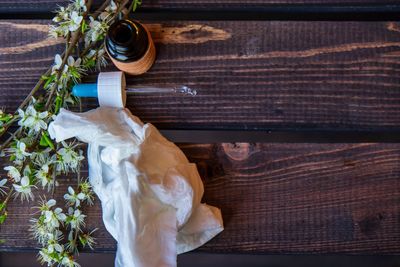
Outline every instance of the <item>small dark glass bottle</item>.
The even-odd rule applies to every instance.
[[[105,39],[105,44],[106,50],[114,64],[115,64],[117,68],[131,75],[139,75],[144,73],[150,69],[154,62],[156,53],[154,43],[148,30],[141,24],[136,21],[128,20],[119,20],[110,26]]]

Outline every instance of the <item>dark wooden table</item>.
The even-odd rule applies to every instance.
[[[144,121],[153,123],[171,140],[177,142],[189,159],[197,164],[205,185],[204,201],[222,209],[226,230],[197,251],[216,253],[384,255],[400,255],[400,0],[220,0],[216,2],[209,0],[143,0],[143,6],[136,16],[147,24],[155,40],[158,54],[156,63],[148,73],[139,77],[129,77],[127,84],[171,86],[187,85],[197,89],[198,96],[144,95],[130,96],[127,103],[130,110]],[[40,76],[53,61],[54,55],[63,49],[61,44],[47,37],[48,26],[56,5],[67,1],[36,0],[32,1],[0,0],[0,106],[12,111],[21,102]],[[30,206],[16,202],[10,206],[8,223],[0,226],[0,238],[7,241],[0,245],[0,251],[33,251],[37,245],[29,237],[28,220],[32,211]],[[88,227],[98,227],[96,252],[115,251],[115,242],[102,226],[99,202],[88,211]],[[60,200],[67,184],[73,181],[73,177],[61,181]],[[85,101],[84,109],[96,107],[94,101]]]

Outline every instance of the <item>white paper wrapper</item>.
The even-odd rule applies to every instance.
[[[176,255],[192,250],[202,245],[223,230],[223,225],[220,209],[200,203],[204,191],[202,182],[195,165],[190,163],[178,147],[164,138],[153,125],[143,123],[126,109],[101,108],[84,113],[74,113],[63,109],[49,127],[50,136],[58,142],[74,137],[88,144],[89,180],[102,203],[103,219],[106,228],[118,243],[115,267],[141,267],[176,266]]]

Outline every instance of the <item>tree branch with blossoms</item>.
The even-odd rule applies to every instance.
[[[8,216],[7,205],[10,200],[31,201],[35,199],[35,192],[42,194],[37,207],[37,214],[31,220],[31,227],[32,235],[42,247],[39,253],[39,260],[48,266],[79,266],[75,257],[79,249],[86,247],[92,248],[95,242],[92,235],[94,230],[85,229],[85,217],[82,210],[84,204],[93,205],[93,193],[89,181],[80,179],[80,172],[81,164],[84,159],[81,143],[77,141],[56,143],[49,137],[48,126],[61,109],[78,104],[80,100],[70,94],[72,87],[79,82],[90,70],[99,69],[107,64],[106,54],[104,48],[104,39],[110,25],[121,16],[133,11],[141,4],[141,0],[127,0],[113,1],[107,0],[95,11],[91,12],[92,0],[74,0],[65,7],[59,7],[53,20],[53,24],[49,26],[49,36],[53,38],[62,38],[65,42],[65,52],[55,55],[54,63],[42,76],[14,113],[7,113],[0,109],[0,140],[4,140],[0,145],[0,157],[5,158],[10,164],[3,169],[7,172],[7,178],[0,178],[0,224],[5,222]],[[76,184],[68,186],[68,191],[64,196],[65,203],[64,208],[57,206],[57,202],[53,199],[54,191],[58,185],[57,178],[61,175],[75,175],[77,179]],[[46,200],[50,192],[51,198]],[[7,139],[6,134],[10,135]]]

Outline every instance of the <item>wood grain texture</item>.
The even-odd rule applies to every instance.
[[[400,254],[399,246],[400,238],[400,163],[400,144],[275,144],[223,143],[198,145],[184,144],[179,145],[191,161],[196,163],[205,184],[205,195],[203,200],[209,204],[221,207],[226,230],[199,250],[213,252],[291,253]],[[10,206],[10,217],[8,223],[0,226],[0,237],[7,242],[1,246],[0,250],[14,250],[33,249],[36,245],[29,237],[27,223],[30,215],[33,211],[28,204],[22,205],[16,202]],[[102,226],[100,209],[97,201],[95,207],[89,210],[88,228],[99,227],[96,249],[100,251],[115,250],[115,243]],[[73,183],[72,179],[60,181],[62,185],[56,196],[61,199],[66,183]]]
[[[173,87],[185,85],[197,89],[198,95],[194,97],[179,95],[137,95],[128,97],[128,107],[143,120],[165,129],[290,129],[351,130],[399,130],[400,120],[400,24],[396,22],[346,22],[224,21],[204,22],[187,21],[147,24],[152,33],[157,48],[157,60],[152,69],[143,76],[128,78],[128,85]],[[5,107],[10,111],[14,110],[52,61],[55,54],[63,51],[58,41],[47,38],[47,21],[0,21],[0,106]],[[95,101],[86,100],[86,108],[95,107]]]
[[[330,5],[351,5],[349,4],[358,5],[362,4],[369,5],[378,5],[399,4],[400,0],[220,0],[218,1],[208,0],[144,0],[142,6],[144,8],[157,8],[161,9],[166,8],[186,8],[190,9],[197,8],[228,8],[239,7],[243,8],[260,7],[268,7],[276,5],[313,5],[317,4]],[[9,10],[9,12],[15,12],[20,10],[33,12],[38,11],[52,11],[57,8],[58,5],[65,5],[70,1],[64,0],[0,0],[0,9]],[[97,5],[103,1],[95,0],[93,4]]]

